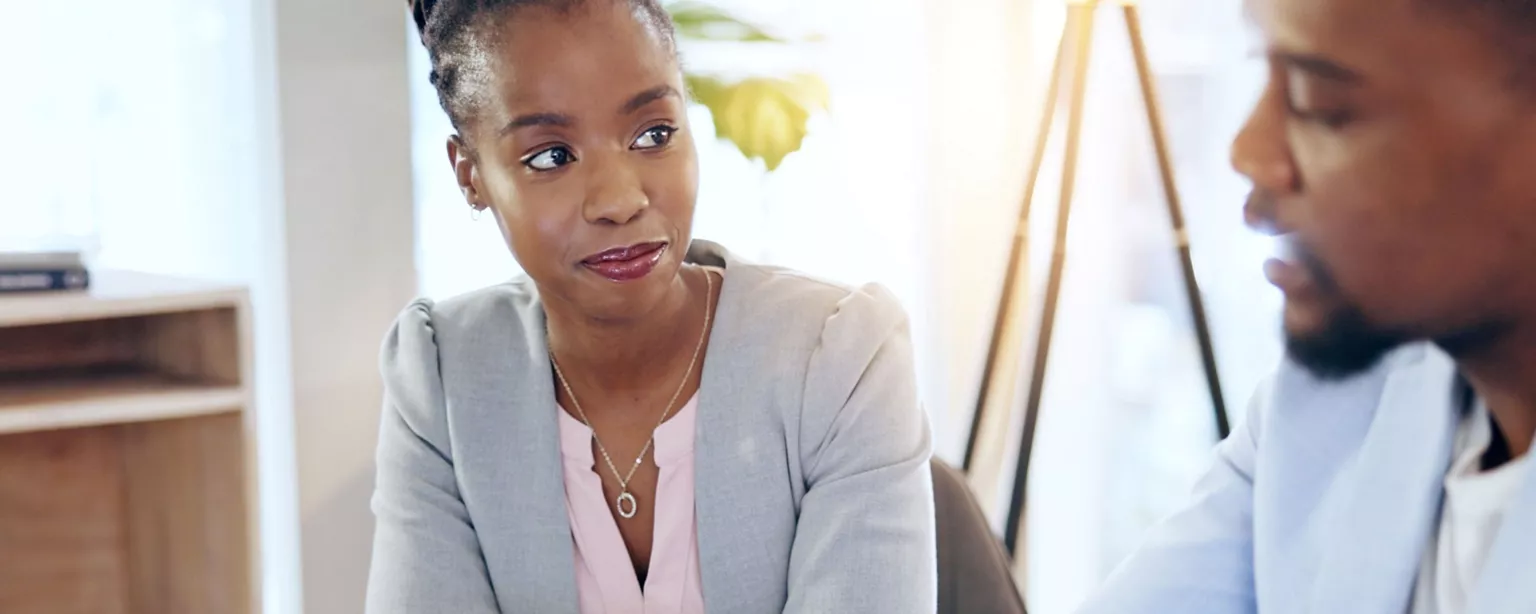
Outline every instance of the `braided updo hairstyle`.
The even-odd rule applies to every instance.
[[[463,135],[466,123],[489,94],[491,46],[495,45],[498,22],[518,10],[535,7],[566,14],[583,7],[587,2],[627,2],[635,15],[660,41],[669,53],[676,54],[675,28],[670,16],[657,0],[407,0],[421,40],[428,52],[431,65],[430,81],[437,91],[439,102],[456,131]]]

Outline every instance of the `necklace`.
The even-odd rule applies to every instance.
[[[683,376],[682,380],[665,407],[657,424],[652,430],[652,434],[627,472],[621,475],[606,449],[601,442],[554,357],[553,351],[550,352],[550,359],[557,378],[570,399],[573,407],[582,421],[592,431],[592,438],[605,462],[619,482],[620,492],[615,501],[616,509],[620,516],[626,519],[633,518],[638,510],[637,500],[628,490],[628,484],[654,442],[654,432],[669,416],[675,403],[688,382],[702,348],[710,326],[712,312],[713,276],[706,268],[706,308],[704,322],[700,335],[688,367]]]

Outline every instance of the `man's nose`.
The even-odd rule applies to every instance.
[[[1271,114],[1256,110],[1235,137],[1231,149],[1231,164],[1234,170],[1251,180],[1257,186],[1275,193],[1284,193],[1296,188],[1296,174],[1290,151],[1285,137],[1283,125],[1271,125],[1278,122],[1265,116]]]
[[[1233,141],[1231,148],[1231,166],[1253,183],[1253,189],[1244,207],[1245,223],[1258,232],[1272,235],[1281,233],[1277,220],[1276,207],[1279,198],[1296,192],[1299,188],[1298,176],[1285,131],[1285,111],[1274,88],[1271,84],[1261,97]]]

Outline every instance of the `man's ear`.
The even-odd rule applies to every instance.
[[[484,201],[479,185],[480,180],[476,166],[477,162],[474,152],[468,147],[458,135],[453,135],[448,138],[447,145],[447,151],[450,163],[453,168],[456,180],[467,203],[473,208],[482,209],[490,205]]]

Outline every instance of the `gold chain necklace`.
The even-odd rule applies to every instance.
[[[654,444],[654,433],[671,413],[673,407],[688,381],[695,366],[710,327],[712,312],[713,276],[706,268],[706,308],[704,322],[694,353],[678,387],[665,407],[657,424],[652,430],[652,434],[626,474],[621,475],[606,449],[601,442],[558,364],[551,349],[550,354],[551,363],[558,379],[571,401],[573,408],[592,433],[592,438],[604,460],[619,483],[620,493],[615,501],[616,509],[621,517],[626,519],[633,518],[638,510],[637,500],[628,490],[628,485],[635,472],[642,463],[645,455]]]

